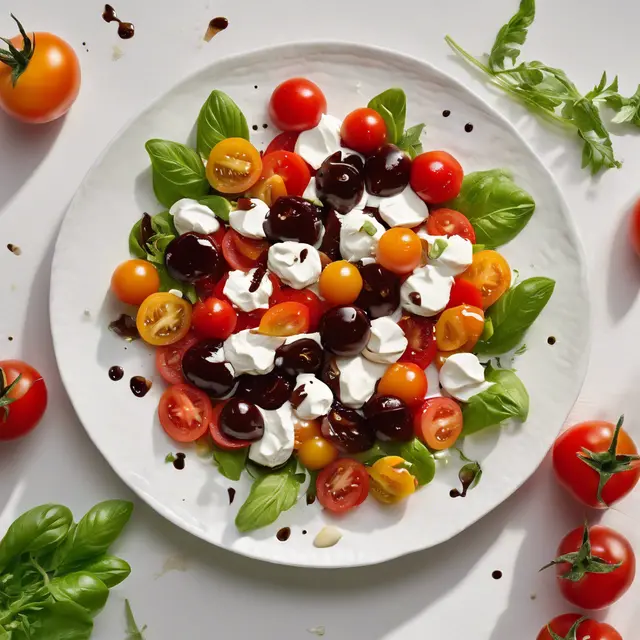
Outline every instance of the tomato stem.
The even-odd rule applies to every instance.
[[[13,388],[17,385],[23,374],[18,375],[14,381],[10,385],[6,386],[6,376],[2,368],[0,368],[0,410],[3,410],[2,422],[6,422],[9,416],[10,409],[9,405],[16,401],[18,398],[8,398],[9,394]]]
[[[562,638],[551,629],[550,625],[547,625],[547,630],[552,639],[553,640],[577,640],[577,632],[580,625],[587,619],[585,615],[576,621],[569,630],[566,637]]]
[[[19,20],[11,13],[12,18],[16,23],[23,40],[23,47],[20,52],[9,39],[1,37],[0,38],[7,46],[9,50],[0,49],[0,61],[8,66],[12,69],[12,82],[14,87],[22,74],[26,70],[35,51],[36,43],[36,37],[34,32],[30,39]]]

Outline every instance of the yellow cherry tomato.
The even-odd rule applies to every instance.
[[[160,285],[160,280],[158,272],[155,266],[151,263],[145,260],[137,259],[131,259],[120,264],[114,272],[111,281],[111,289],[118,299],[126,304],[139,305],[149,296],[154,293],[158,292]]]
[[[261,177],[258,181],[249,191],[247,195],[252,198],[257,198],[263,201],[270,207],[274,204],[277,199],[288,195],[284,179],[279,174],[275,174],[269,178]]]
[[[295,435],[294,444],[294,449],[299,450],[303,443],[315,437],[321,437],[321,422],[318,420],[307,420],[297,419],[294,424],[294,431]]]
[[[303,442],[298,450],[298,459],[308,470],[318,470],[325,467],[338,458],[339,453],[335,446],[323,437],[314,437]]]
[[[454,350],[471,351],[478,341],[484,329],[484,312],[479,308],[464,304],[446,310],[442,313],[436,324],[435,330],[437,347],[439,351],[449,352]]]
[[[509,265],[503,256],[494,250],[483,250],[473,255],[472,263],[460,278],[472,284],[481,292],[483,309],[486,309],[497,301],[508,289],[511,283],[511,271]]]
[[[380,502],[387,504],[393,504],[399,502],[415,492],[418,483],[416,479],[404,466],[407,462],[399,456],[387,456],[376,461],[368,470],[370,478],[370,493]]]
[[[362,289],[363,281],[361,274],[355,265],[345,260],[341,260],[332,262],[325,267],[320,276],[319,285],[321,296],[330,304],[339,305],[352,303],[357,299]]]
[[[212,148],[207,164],[206,171],[207,178],[212,187],[222,193],[242,193],[251,188],[259,180],[262,170],[262,160],[258,151],[251,143],[242,138],[228,138],[220,142]]]
[[[139,308],[136,321],[138,331],[145,342],[154,346],[165,346],[177,342],[186,336],[191,326],[192,306],[188,301],[170,293],[154,293],[145,299]]]

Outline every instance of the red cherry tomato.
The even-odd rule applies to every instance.
[[[247,329],[256,329],[260,326],[261,320],[268,310],[264,309],[260,309],[250,312],[242,312],[238,313],[238,319],[234,333],[238,333]]]
[[[347,115],[342,124],[341,131],[341,137],[344,145],[354,150],[364,154],[370,154],[385,143],[387,134],[386,125],[381,115],[373,109],[367,108],[360,108],[353,111]]]
[[[470,221],[461,213],[452,209],[441,208],[431,213],[427,221],[427,231],[429,235],[448,236],[458,235],[474,243],[476,242],[476,236],[475,231]]]
[[[536,640],[555,640],[558,636],[563,640],[567,639],[574,640],[623,640],[622,636],[612,627],[606,623],[590,619],[576,613],[569,613],[558,616],[550,621],[539,633]],[[570,635],[574,630],[576,635]],[[549,630],[555,634],[554,637]]]
[[[219,424],[219,420],[220,414],[226,402],[221,402],[213,408],[212,416],[209,427],[211,435],[215,445],[226,450],[233,450],[247,448],[252,444],[251,442],[230,438],[221,431]]]
[[[344,513],[362,504],[368,495],[370,480],[365,466],[359,462],[346,458],[341,458],[330,464],[321,471],[317,478],[316,485],[317,496],[320,503],[324,508],[335,513]]]
[[[290,151],[275,151],[265,155],[262,160],[263,162],[262,178],[267,179],[275,175],[279,175],[284,181],[286,189],[287,195],[294,196],[302,196],[309,183],[311,176],[308,166],[302,157],[295,153]]]
[[[638,456],[638,451],[636,445],[626,431],[621,428],[622,417],[619,426],[603,421],[591,421],[578,424],[569,428],[558,437],[553,448],[553,463],[555,474],[562,485],[575,497],[586,505],[596,508],[606,508],[631,492],[640,478],[640,461],[629,461],[624,456]],[[600,497],[598,494],[600,475],[590,464],[601,464],[602,473],[613,473],[601,489]],[[587,452],[601,455],[608,451],[610,455],[600,463]],[[618,429],[617,441],[615,451],[611,451],[615,431]]]
[[[473,307],[482,308],[482,296],[480,291],[472,283],[455,277],[453,286],[450,293],[450,299],[447,305],[447,309],[463,305],[468,305]]]
[[[284,287],[276,291],[274,289],[274,294],[271,299],[272,304],[280,304],[286,302],[294,302],[302,304],[306,306],[309,312],[309,331],[314,332],[318,330],[320,321],[324,312],[324,305],[318,296],[310,290],[297,290],[286,287]]]
[[[436,356],[437,350],[437,346],[435,336],[435,324],[432,320],[409,314],[405,314],[398,323],[404,332],[408,341],[408,345],[404,353],[398,361],[416,364],[422,369],[426,369]]]
[[[222,242],[222,250],[224,258],[231,268],[235,270],[249,271],[258,264],[258,259],[269,247],[269,243],[265,241],[249,239],[242,236],[232,229],[228,229]]]
[[[294,152],[296,143],[300,133],[288,131],[290,132],[283,132],[277,135],[270,143],[267,147],[264,154],[265,156],[275,151],[285,151]]]
[[[0,441],[18,438],[28,433],[38,425],[46,409],[48,396],[47,389],[43,378],[37,370],[24,362],[17,360],[0,361]]]
[[[432,449],[441,450],[449,448],[455,444],[462,431],[463,425],[463,416],[461,408],[453,399],[438,397],[425,400],[415,413],[414,424],[416,435]]]
[[[205,392],[186,384],[178,384],[170,387],[164,392],[160,400],[158,410],[160,422],[166,433],[173,439],[179,442],[193,442],[205,434],[209,426],[213,412],[211,402]]]
[[[237,315],[234,309],[226,300],[222,300],[214,297],[210,297],[203,301],[197,302],[194,308],[192,316],[192,328],[201,338],[213,338],[224,340],[230,336],[234,331],[237,323]]]
[[[164,380],[170,384],[176,385],[184,382],[184,378],[182,370],[182,359],[185,353],[190,347],[199,342],[199,338],[193,333],[189,333],[184,338],[177,342],[169,345],[160,347],[156,349],[156,368]]]
[[[440,204],[453,199],[459,194],[463,178],[463,169],[457,160],[451,155],[444,151],[430,151],[417,156],[412,163],[410,182],[411,186],[420,198],[429,204]]]
[[[640,199],[635,205],[633,209],[630,221],[630,237],[632,245],[637,254],[640,255]]]
[[[303,78],[292,78],[278,85],[271,96],[269,107],[270,116],[275,125],[281,130],[298,132],[314,128],[319,122],[322,116],[327,110],[326,98],[320,89],[315,83]]]

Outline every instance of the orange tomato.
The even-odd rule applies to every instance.
[[[158,292],[160,285],[160,280],[158,272],[155,266],[151,263],[145,260],[137,259],[133,259],[124,262],[119,265],[114,272],[111,281],[111,289],[118,299],[126,304],[139,305],[149,296],[154,293]]]
[[[274,204],[277,199],[288,195],[284,180],[280,175],[275,174],[268,178],[262,177],[257,182],[249,191],[247,195],[253,198],[257,198],[263,201],[270,207]]]
[[[448,352],[458,350],[471,351],[479,339],[484,329],[484,312],[478,308],[465,304],[445,310],[435,324],[436,342],[438,350]]]
[[[266,335],[285,337],[307,332],[310,324],[310,316],[309,309],[306,305],[296,302],[284,302],[273,306],[267,311],[260,321],[259,332]]]
[[[317,470],[325,467],[338,458],[339,453],[335,446],[323,437],[314,437],[303,442],[298,451],[298,459],[308,470]]]
[[[206,169],[207,178],[212,187],[222,193],[242,193],[251,188],[259,180],[262,170],[262,161],[258,150],[248,141],[242,138],[228,138],[215,145],[211,150]]]
[[[419,265],[422,254],[422,244],[420,238],[412,230],[400,227],[395,227],[385,232],[380,239],[377,250],[377,261],[384,267],[397,274],[406,274],[411,272]]]
[[[320,421],[318,420],[305,420],[297,419],[294,424],[295,435],[294,444],[294,449],[298,450],[304,442],[313,438],[321,436]]]
[[[144,341],[154,346],[163,346],[175,343],[185,337],[191,327],[192,307],[189,302],[170,293],[154,293],[144,300],[139,309],[136,320],[137,328]]]
[[[355,301],[358,297],[362,289],[363,283],[362,277],[358,269],[351,263],[344,260],[340,260],[329,264],[325,267],[320,276],[319,285],[321,296],[329,303],[335,305],[349,304]]]
[[[423,400],[427,392],[428,388],[427,380],[424,371],[419,366],[412,363],[395,363],[388,368],[379,382],[377,390],[378,394],[394,396],[401,399],[407,404],[411,406]]]
[[[473,255],[472,263],[469,267],[459,278],[471,283],[481,292],[483,304],[485,310],[499,299],[508,289],[511,283],[511,269],[503,256],[494,250],[483,250]]]

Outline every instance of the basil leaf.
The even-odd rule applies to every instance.
[[[352,457],[360,462],[366,466],[371,466],[378,460],[388,455],[387,450],[386,444],[384,450],[380,443],[375,443],[372,448],[366,451],[361,453],[355,454]]]
[[[405,442],[393,447],[393,453],[405,459],[410,465],[409,471],[417,480],[420,487],[429,483],[434,479],[436,471],[435,459],[431,453],[424,444],[417,439],[415,439],[409,442]]]
[[[198,117],[197,126],[197,150],[204,157],[208,159],[212,148],[222,140],[235,137],[249,140],[249,129],[245,116],[235,102],[227,95],[221,91],[213,90],[202,107]]]
[[[90,615],[83,607],[73,602],[64,600],[65,601],[53,601],[44,603],[39,609],[30,611],[24,621],[28,620],[28,634],[11,636],[17,640],[86,640],[90,638],[93,628],[93,622]]]
[[[60,505],[46,504],[29,510],[16,519],[10,526],[0,544],[0,573],[4,570],[9,563],[24,553],[29,552],[37,556],[45,553],[60,544],[67,535],[73,521],[72,514],[68,508]]]
[[[209,193],[209,185],[201,158],[195,151],[182,144],[158,139],[152,139],[147,142],[145,147],[150,157],[152,166],[154,192],[157,198],[165,207],[170,208],[178,199],[187,198],[199,199]]]
[[[555,281],[544,277],[535,277],[525,280],[505,293],[488,311],[485,323],[489,322],[493,332],[485,338],[483,335],[474,352],[485,355],[493,355],[505,353],[516,347],[522,340],[526,332],[545,307],[554,291]]]
[[[519,8],[515,15],[500,30],[497,35],[489,56],[489,67],[494,71],[505,68],[505,59],[510,59],[512,66],[520,55],[520,46],[524,44],[527,36],[527,31],[533,22],[535,15],[535,0],[521,0]]]
[[[241,532],[246,532],[266,526],[274,522],[280,514],[294,506],[298,498],[300,485],[293,472],[289,467],[278,472],[263,476],[255,481],[245,502],[241,507],[236,517],[235,522],[237,529]]]
[[[103,555],[93,560],[83,564],[83,570],[92,574],[101,581],[109,588],[116,586],[127,578],[131,572],[131,567],[126,561],[118,557],[109,555]]]
[[[148,626],[144,625],[141,629],[138,625],[133,614],[129,600],[125,599],[125,616],[127,628],[127,640],[144,640],[144,632]]]
[[[426,125],[422,122],[421,124],[415,125],[406,130],[405,132],[398,142],[398,147],[403,150],[413,159],[423,152],[423,146],[421,142],[421,135]]]
[[[106,603],[110,591],[105,584],[94,575],[86,571],[79,571],[51,579],[48,585],[49,591],[56,601],[67,601],[76,603],[85,609],[92,617],[98,614]]]
[[[517,376],[514,371],[506,369],[495,369],[489,365],[485,372],[485,380],[494,383],[489,389],[471,397],[470,401],[463,407],[463,435],[470,435],[491,426],[497,425],[509,418],[516,418],[523,421],[527,419],[529,410],[529,396],[523,384]]]
[[[376,96],[369,102],[368,107],[374,110],[380,114],[384,120],[387,128],[387,142],[394,144],[398,143],[403,135],[406,117],[406,96],[403,90],[399,88],[391,88]]]
[[[155,264],[160,280],[160,291],[167,292],[173,289],[180,291],[187,300],[194,304],[197,302],[198,298],[196,290],[194,285],[176,280],[170,276],[164,264]]]
[[[226,198],[216,195],[210,195],[199,199],[199,203],[207,207],[219,218],[225,222],[229,222],[229,215],[232,207],[230,202]]]
[[[238,481],[245,467],[248,454],[248,448],[227,451],[214,446],[213,454],[214,460],[220,473],[225,477],[234,481]]]
[[[142,238],[141,231],[142,219],[139,219],[133,226],[129,235],[128,245],[130,254],[136,258],[141,259],[146,259],[146,251],[142,245]]]
[[[465,176],[459,196],[449,204],[450,207],[463,213],[471,222],[476,232],[476,243],[496,247],[504,244],[516,237],[529,221],[535,210],[535,203],[532,197],[513,182],[511,173],[502,168],[471,173]]]

